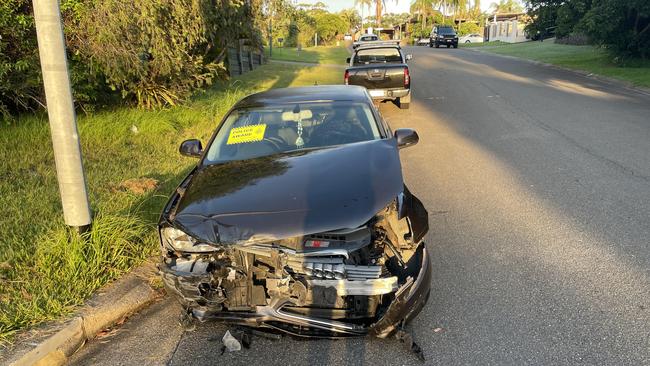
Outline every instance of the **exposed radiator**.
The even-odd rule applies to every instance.
[[[310,258],[305,261],[297,260],[288,262],[290,267],[294,272],[299,273],[316,278],[325,279],[341,279],[356,280],[379,279],[382,273],[382,266],[351,265],[343,263],[343,258],[331,257],[324,258]]]

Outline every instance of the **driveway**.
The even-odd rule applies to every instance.
[[[580,364],[650,365],[650,96],[568,72],[462,49],[406,48],[415,55],[411,65],[414,95],[410,110],[400,110],[388,102],[379,107],[393,128],[414,127],[420,134],[420,144],[401,152],[407,184],[429,209],[431,230],[426,239],[433,258],[433,290],[429,303],[409,328],[431,365]],[[216,324],[199,324],[193,332],[184,332],[178,324],[179,307],[170,299],[165,299],[131,319],[113,335],[89,343],[73,359],[73,365],[113,364],[242,365],[363,364],[379,365],[416,364],[418,359],[395,340],[360,339],[308,341],[287,337],[277,340],[255,337],[250,349],[220,355],[221,339],[227,327]]]

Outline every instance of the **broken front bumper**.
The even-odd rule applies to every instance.
[[[172,270],[166,263],[160,263],[159,268],[166,286],[171,292],[178,296],[194,317],[201,321],[214,320],[239,325],[277,329],[299,336],[326,337],[338,337],[361,336],[368,334],[382,338],[387,337],[403,322],[407,322],[416,316],[426,303],[429,294],[431,281],[431,266],[427,250],[422,242],[413,257],[418,259],[419,271],[406,278],[401,286],[397,286],[397,277],[384,278],[371,282],[358,280],[356,286],[366,285],[364,291],[371,295],[394,293],[394,297],[381,318],[369,325],[339,321],[310,315],[303,312],[299,314],[290,310],[295,305],[292,299],[282,298],[274,298],[269,304],[255,307],[253,311],[222,311],[220,304],[215,302],[202,288],[202,284],[209,281],[210,274],[200,275]],[[333,287],[339,291],[343,288],[333,283]]]

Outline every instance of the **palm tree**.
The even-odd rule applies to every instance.
[[[491,9],[493,9],[494,13],[514,13],[523,11],[523,8],[520,3],[516,0],[500,0],[499,3],[491,3]]]
[[[386,2],[385,0],[372,0],[375,2],[376,10],[376,24],[378,28],[381,24],[383,9],[384,6],[385,8]],[[395,0],[395,3],[399,2],[397,1],[399,0]]]
[[[453,16],[452,20],[455,25],[455,20],[457,15],[459,12],[459,10],[464,10],[467,5],[467,0],[450,0],[450,4],[453,12]]]
[[[422,24],[422,28],[423,32],[426,27],[427,18],[432,14],[434,4],[434,0],[415,0],[411,3],[410,10],[411,13],[417,13],[419,17]]]
[[[369,9],[372,4],[373,0],[355,0],[355,7],[359,5],[361,5],[361,32],[359,33],[363,34],[363,26],[364,20],[363,11],[364,7],[367,7]]]

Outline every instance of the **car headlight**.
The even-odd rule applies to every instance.
[[[177,251],[192,253],[202,253],[213,252],[217,250],[214,246],[198,242],[197,240],[181,230],[171,227],[166,227],[161,230],[161,236],[163,243],[167,245],[170,248]]]

